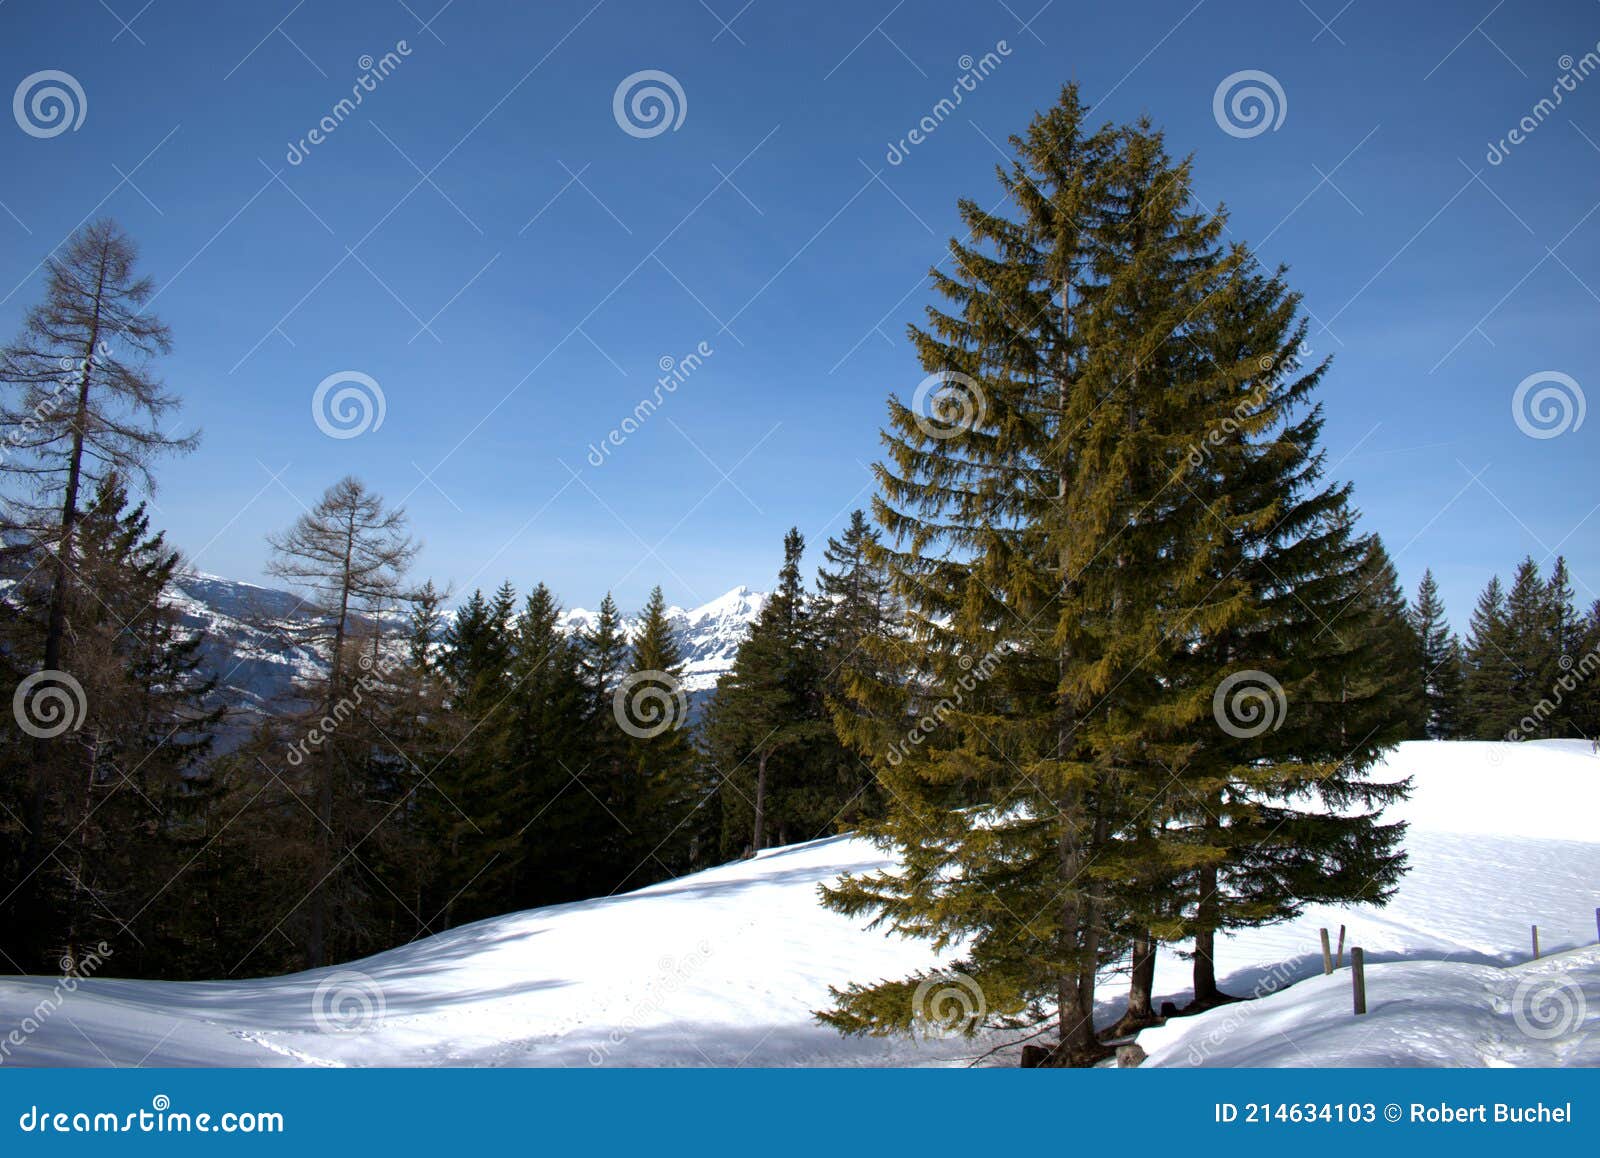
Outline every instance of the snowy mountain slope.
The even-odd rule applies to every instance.
[[[870,932],[816,904],[819,883],[889,863],[863,840],[840,837],[782,849],[622,896],[510,915],[448,932],[347,966],[267,980],[187,984],[86,980],[0,1060],[8,1064],[449,1065],[819,1065],[958,1064],[991,1044],[958,1039],[844,1040],[811,1019],[832,985],[902,975],[937,962],[926,945]],[[1145,1032],[1144,1045],[1161,1064],[1595,1064],[1600,1015],[1594,912],[1600,901],[1600,760],[1586,743],[1404,744],[1386,762],[1387,775],[1415,777],[1415,794],[1405,806],[1412,870],[1386,910],[1313,909],[1293,923],[1219,940],[1219,972],[1229,992],[1273,995]],[[1342,925],[1368,953],[1371,1013],[1356,1026],[1348,1013],[1348,972],[1321,979],[1317,929]],[[61,986],[59,979],[0,979],[0,1040]],[[1539,994],[1585,1003],[1551,1038],[1523,1032],[1515,1014]],[[1157,994],[1183,1002],[1187,964],[1164,951],[1158,972]],[[1126,981],[1108,976],[1099,1013],[1108,1022],[1119,1013]],[[1538,923],[1546,959],[1527,967],[1529,924]]]
[[[295,642],[295,630],[310,619],[301,599],[293,594],[200,572],[192,572],[178,576],[166,602],[178,611],[185,629],[204,631],[203,658],[207,670],[220,678],[219,694],[230,707],[248,712],[268,711],[284,700],[293,698],[297,685],[320,671],[324,662],[314,649]]]
[[[251,713],[270,711],[294,699],[298,687],[321,672],[325,663],[315,649],[295,642],[310,616],[301,599],[294,594],[201,572],[179,576],[168,602],[179,612],[186,628],[207,633],[203,651],[207,669],[220,677],[219,695],[247,724]],[[691,694],[711,691],[720,675],[731,667],[738,645],[764,604],[766,596],[740,586],[699,608],[671,610],[686,661],[684,687]],[[575,608],[564,617],[568,629],[574,631],[593,623],[594,613]],[[638,622],[636,617],[627,621],[630,631]]]

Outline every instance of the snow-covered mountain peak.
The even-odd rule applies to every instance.
[[[321,671],[323,660],[312,647],[293,642],[298,628],[313,614],[301,598],[292,593],[196,570],[179,575],[166,601],[179,612],[188,628],[206,631],[205,652],[209,666],[222,678],[223,695],[233,706],[255,711],[268,710],[270,704],[294,696],[298,686]],[[703,605],[689,609],[668,608],[685,661],[683,686],[691,693],[712,690],[718,677],[730,668],[739,645],[765,603],[767,595],[742,585]],[[563,615],[563,627],[573,633],[592,627],[598,614],[576,607]],[[631,637],[638,625],[638,614],[625,616],[625,627]]]
[[[682,618],[692,626],[714,621],[737,621],[748,625],[759,615],[768,597],[766,593],[756,591],[741,584],[715,599],[694,609],[682,612]]]
[[[690,692],[708,691],[714,687],[719,676],[731,668],[738,647],[764,606],[768,595],[741,584],[703,605],[688,609],[672,606],[667,609],[667,618],[673,623],[685,661],[683,685]],[[598,612],[583,608],[573,608],[564,615],[562,622],[567,631],[576,632],[592,629]],[[635,613],[624,617],[625,630],[631,638],[639,628],[639,616]]]

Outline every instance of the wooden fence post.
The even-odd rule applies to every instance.
[[[1341,968],[1342,966],[1346,933],[1346,928],[1342,923],[1339,931],[1338,946],[1334,963],[1335,969]]]
[[[1367,1011],[1364,970],[1364,953],[1361,947],[1352,947],[1351,954],[1354,1013],[1358,1015],[1364,1015]]]
[[[1532,941],[1532,951],[1533,959],[1537,960],[1540,956],[1539,933],[1537,924],[1531,927]]]
[[[1333,971],[1332,955],[1330,945],[1330,938],[1328,928],[1320,928],[1320,937],[1324,975],[1330,975]]]

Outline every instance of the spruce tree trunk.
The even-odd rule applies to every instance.
[[[1199,871],[1199,895],[1197,905],[1197,924],[1193,965],[1193,1005],[1201,1010],[1221,1003],[1226,999],[1217,985],[1214,956],[1215,932],[1220,920],[1220,906],[1217,898],[1218,874],[1216,866],[1206,866]]]
[[[1098,921],[1093,886],[1081,881],[1086,859],[1083,835],[1086,801],[1081,786],[1065,790],[1057,801],[1061,831],[1058,841],[1058,877],[1064,894],[1059,914],[1058,948],[1062,972],[1058,979],[1058,1044],[1054,1061],[1056,1065],[1087,1065],[1098,1055],[1098,1043],[1094,1023],[1094,1001],[1098,953]],[[1064,759],[1070,746],[1075,718],[1063,695],[1063,705],[1058,712],[1058,757]],[[1091,831],[1098,831],[1098,821]]]
[[[1063,890],[1058,938],[1062,972],[1058,980],[1058,1044],[1054,1061],[1058,1065],[1082,1065],[1094,1056],[1097,1044],[1093,1019],[1097,944],[1092,913],[1086,912],[1079,880],[1086,859],[1081,836],[1085,800],[1081,786],[1065,790],[1057,803],[1060,822],[1058,878]],[[1057,733],[1056,759],[1067,760],[1076,726],[1074,707],[1058,684]],[[1058,381],[1060,420],[1064,422],[1069,402],[1069,365],[1063,348]],[[1062,285],[1062,332],[1071,333],[1070,276]],[[1071,557],[1065,545],[1060,552],[1060,581],[1063,591],[1070,585]],[[1059,470],[1057,503],[1067,506],[1066,473]],[[1063,685],[1070,660],[1064,649],[1058,657],[1058,676]]]
[[[766,803],[768,754],[764,748],[758,758],[758,771],[754,807],[754,827],[752,845],[755,852],[761,852],[764,846],[765,812]]]
[[[1128,1006],[1124,1020],[1131,1023],[1154,1022],[1153,989],[1157,952],[1155,939],[1146,931],[1132,938],[1132,967]]]

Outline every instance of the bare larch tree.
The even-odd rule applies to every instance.
[[[383,498],[349,475],[329,488],[315,506],[300,517],[288,531],[268,537],[274,554],[268,571],[300,587],[314,611],[311,641],[328,657],[328,672],[318,704],[322,720],[341,720],[349,711],[340,707],[348,693],[355,659],[364,642],[363,631],[376,636],[379,614],[408,600],[404,576],[419,547],[407,534],[407,516],[402,508],[388,508]],[[322,964],[328,942],[329,878],[338,870],[338,818],[335,814],[341,746],[334,735],[316,746],[315,780],[317,831],[316,882],[309,900],[310,926],[307,955],[311,968]]]
[[[150,359],[171,349],[168,327],[144,310],[155,292],[151,280],[135,276],[136,246],[113,221],[102,219],[83,227],[46,261],[46,298],[27,313],[20,336],[0,353],[0,422],[5,434],[1,471],[27,484],[7,491],[3,519],[8,538],[46,549],[51,561],[51,596],[42,658],[44,669],[60,669],[67,630],[68,584],[74,581],[73,542],[82,497],[111,472],[153,488],[149,465],[159,453],[191,451],[198,441],[197,432],[177,438],[164,427],[180,402],[150,370]]]

